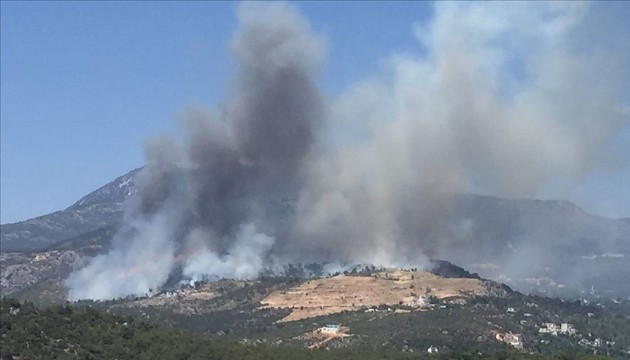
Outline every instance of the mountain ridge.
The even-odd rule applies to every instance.
[[[429,257],[448,260],[484,277],[505,282],[519,290],[533,290],[542,281],[547,281],[553,288],[574,287],[580,291],[605,284],[610,288],[630,274],[627,250],[630,246],[630,218],[613,219],[591,214],[572,202],[561,200],[508,199],[489,195],[454,194],[451,207],[445,217],[434,224],[434,230],[418,240],[422,242],[423,250]],[[17,223],[1,225],[0,247],[2,252],[36,252],[56,249],[56,244],[65,244],[59,249],[72,250],[73,246],[83,247],[87,244],[105,249],[122,219],[125,201],[136,193],[134,178],[142,168],[137,168],[100,187],[82,198],[66,209]]]
[[[123,203],[128,198],[136,193],[137,189],[135,186],[135,177],[144,167],[140,167],[118,177],[112,181],[104,185],[84,196],[65,210],[75,210],[84,206],[101,203]]]
[[[44,250],[56,244],[88,232],[109,227],[117,227],[122,219],[123,205],[128,198],[134,195],[137,190],[134,182],[134,178],[142,168],[137,168],[125,174],[89,193],[64,210],[56,211],[52,213],[17,222],[0,225],[0,248],[2,252],[10,252],[14,251],[23,252]]]

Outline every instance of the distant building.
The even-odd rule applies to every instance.
[[[544,334],[550,334],[552,335],[557,336],[558,332],[558,330],[555,324],[551,323],[545,323],[544,326],[539,329],[539,333]]]
[[[505,336],[505,342],[514,347],[517,349],[521,349],[523,348],[523,344],[520,338],[520,335],[518,334],[506,333]]]
[[[439,349],[437,347],[431,346],[427,349],[427,352],[431,354],[438,353],[439,351]]]
[[[563,334],[574,335],[576,334],[576,330],[573,326],[572,324],[566,323],[561,323],[561,325],[560,332]]]
[[[561,323],[560,326],[553,323],[546,323],[539,329],[539,333],[543,333],[550,334],[556,337],[558,334],[567,335],[575,335],[577,332],[573,325],[568,323]]]
[[[515,348],[520,350],[523,349],[523,345],[521,337],[521,336],[522,335],[509,332],[508,333],[502,334],[500,333],[496,334],[496,340],[504,342]]]
[[[323,334],[327,334],[332,335],[338,334],[340,329],[340,325],[338,324],[327,324],[319,329],[318,331]]]
[[[37,254],[33,260],[34,261],[39,261],[44,260],[48,257],[47,256],[46,254]]]

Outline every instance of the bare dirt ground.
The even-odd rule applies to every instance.
[[[279,322],[291,321],[336,313],[346,310],[351,311],[382,305],[405,305],[418,308],[426,306],[419,297],[434,297],[438,299],[453,297],[467,297],[475,295],[486,295],[487,291],[481,280],[465,278],[443,278],[427,272],[417,272],[396,270],[376,273],[369,276],[351,276],[341,275],[335,277],[311,280],[288,289],[275,291],[261,301],[262,307],[275,308],[289,308],[293,311]]]

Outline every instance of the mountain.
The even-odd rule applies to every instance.
[[[0,225],[0,247],[3,252],[17,252],[40,251],[46,249],[55,244],[97,229],[115,226],[121,221],[124,201],[136,192],[134,179],[140,168],[121,176],[82,198],[67,209],[16,223]]]
[[[117,178],[113,181],[88,194],[66,209],[66,211],[78,210],[84,207],[97,204],[114,203],[121,204],[129,197],[137,192],[135,185],[135,177],[142,168],[137,168],[124,175]]]
[[[530,292],[542,289],[548,294],[577,296],[582,292],[595,288],[600,292],[630,294],[630,286],[626,280],[630,273],[630,222],[626,219],[610,219],[589,214],[571,202],[551,200],[508,199],[489,196],[471,195],[457,195],[454,200],[449,215],[436,225],[429,237],[434,237],[429,244],[439,244],[441,248],[427,249],[431,257],[446,259],[478,273],[483,277],[505,282],[517,289]]]
[[[3,354],[25,354],[22,337],[28,334],[40,334],[46,347],[32,354],[49,354],[67,349],[68,336],[74,336],[79,325],[69,323],[68,318],[89,309],[95,309],[122,317],[110,323],[122,326],[121,333],[127,334],[134,321],[147,321],[162,326],[205,335],[194,339],[228,340],[225,344],[258,344],[246,353],[260,349],[329,349],[320,353],[302,352],[305,357],[315,354],[330,354],[336,351],[396,351],[401,360],[411,353],[426,354],[427,349],[438,349],[445,359],[471,351],[489,354],[514,348],[515,355],[524,350],[534,358],[560,351],[569,351],[573,354],[599,353],[625,359],[630,354],[629,319],[630,299],[618,299],[630,295],[630,260],[630,219],[615,220],[593,215],[566,201],[514,199],[466,194],[452,196],[449,212],[418,243],[426,244],[424,250],[432,259],[430,271],[384,269],[364,264],[355,266],[345,273],[334,276],[322,274],[320,264],[290,266],[285,276],[270,275],[254,280],[223,279],[196,283],[192,286],[176,281],[177,288],[159,290],[151,296],[134,296],[107,302],[87,302],[75,308],[54,307],[44,316],[52,320],[36,324],[29,320],[36,308],[10,300],[2,300],[2,315],[18,326],[3,326]],[[64,302],[66,291],[62,283],[71,272],[85,265],[94,256],[105,251],[121,220],[124,202],[137,191],[134,184],[138,169],[120,177],[82,198],[67,209],[18,223],[1,225],[0,294],[43,306]],[[588,297],[596,301],[567,301],[523,294],[510,288],[531,293]],[[83,336],[73,346],[116,355],[119,348],[88,344]],[[47,337],[65,330],[71,331],[59,341]],[[314,278],[300,278],[295,274],[320,273]],[[92,334],[96,343],[106,335]],[[330,328],[339,333],[324,334]],[[341,352],[338,358],[349,358]]]
[[[469,194],[458,194],[452,196],[447,214],[434,224],[431,230],[417,239],[424,253],[435,259],[444,259],[462,266],[484,277],[504,282],[518,290],[549,295],[578,296],[594,291],[612,296],[630,295],[630,284],[626,281],[630,273],[630,219],[611,219],[589,214],[571,202],[556,200],[511,199]],[[137,192],[134,180],[140,169],[135,169],[87,195],[65,210],[17,223],[0,226],[1,235],[0,242],[2,252],[30,252],[52,250],[77,251],[86,256],[93,256],[105,249],[121,220],[125,200]]]

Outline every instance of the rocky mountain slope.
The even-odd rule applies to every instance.
[[[62,302],[65,300],[65,292],[62,288],[61,284],[63,280],[72,271],[84,266],[90,258],[73,250],[54,250],[41,253],[30,254],[10,253],[0,253],[0,261],[3,265],[0,271],[0,290],[1,296],[12,296],[21,290],[30,289],[35,293],[32,300],[42,300],[43,304]]]
[[[50,247],[54,244],[94,230],[117,225],[121,220],[124,201],[136,192],[133,180],[140,169],[135,169],[87,195],[68,208],[57,212],[12,224],[5,224],[0,226],[0,247],[3,252],[9,252],[40,251]]]
[[[0,252],[0,296],[14,296],[18,295],[37,303],[45,304],[63,302],[66,298],[66,291],[63,286],[63,282],[71,272],[85,266],[92,257],[107,250],[108,243],[115,231],[115,227],[104,227],[69,239],[56,244],[42,252]]]
[[[453,195],[446,215],[435,223],[430,232],[418,236],[428,257],[450,260],[484,277],[504,282],[517,289],[530,292],[543,292],[548,294],[577,296],[593,287],[599,292],[609,292],[611,296],[630,294],[630,283],[625,281],[630,274],[630,219],[610,219],[590,214],[570,202],[549,200],[512,199],[466,194]],[[2,252],[39,252],[47,250],[78,250],[87,256],[95,254],[107,246],[121,219],[124,201],[136,192],[134,179],[140,168],[118,178],[84,197],[65,210],[17,223],[0,225],[0,244]]]

